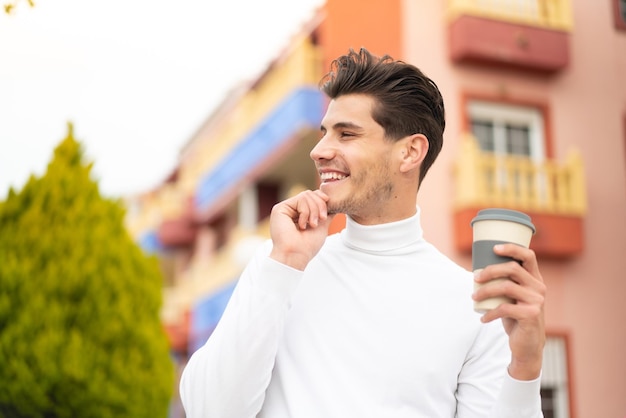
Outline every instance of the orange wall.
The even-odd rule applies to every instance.
[[[402,44],[401,28],[399,23],[402,11],[401,6],[401,0],[368,0],[360,1],[328,0],[324,7],[326,17],[320,29],[320,43],[324,46],[325,60],[325,69],[329,66],[331,60],[347,52],[350,47],[357,51],[363,46],[375,55],[388,54],[395,58],[401,58]]]

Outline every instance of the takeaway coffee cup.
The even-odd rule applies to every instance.
[[[493,251],[494,245],[504,243],[513,243],[528,248],[535,229],[529,216],[519,211],[497,208],[479,210],[477,216],[470,222],[473,229],[472,262],[473,272],[479,272],[488,265],[507,262],[513,259],[497,255]],[[474,311],[484,313],[497,307],[502,303],[512,301],[506,297],[494,297],[474,303]],[[507,278],[493,280],[508,280]],[[476,289],[480,286],[475,284]]]

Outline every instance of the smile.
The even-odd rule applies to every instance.
[[[322,182],[328,182],[333,181],[342,180],[348,177],[348,175],[343,174],[335,172],[323,172],[325,173],[320,173],[320,178]]]

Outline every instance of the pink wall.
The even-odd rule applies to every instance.
[[[582,153],[586,171],[588,210],[585,220],[585,252],[579,257],[566,261],[540,261],[549,292],[546,308],[548,329],[567,333],[569,341],[573,403],[572,417],[623,417],[626,412],[626,315],[626,277],[622,263],[626,258],[626,160],[624,122],[626,114],[626,31],[615,31],[610,1],[572,0],[574,27],[570,37],[570,67],[554,76],[530,75],[514,71],[490,70],[483,67],[453,66],[448,57],[444,2],[419,2],[404,0],[404,58],[421,68],[437,82],[446,100],[447,122],[444,150],[427,176],[418,197],[427,239],[469,268],[470,258],[456,254],[453,247],[452,214],[452,197],[454,193],[451,172],[461,130],[461,100],[464,93],[473,92],[495,96],[503,93],[510,98],[546,103],[549,107],[553,157],[562,162],[571,148],[578,148]]]

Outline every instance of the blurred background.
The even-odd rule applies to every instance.
[[[13,7],[10,14],[0,13],[0,197],[4,197],[10,186],[21,187],[31,172],[42,174],[54,146],[65,134],[66,121],[74,121],[76,134],[85,143],[87,156],[95,161],[94,173],[105,195],[118,195],[139,192],[156,186],[175,165],[181,147],[229,91],[241,83],[255,78],[310,17],[321,0],[215,1],[185,0],[176,2],[139,0],[131,2],[118,0],[90,2],[75,0],[39,1],[31,8],[26,0],[0,2]]]
[[[415,64],[438,83],[446,102],[447,118],[444,149],[423,183],[418,197],[426,238],[464,267],[471,268],[471,219],[481,208],[498,206],[530,213],[538,231],[530,245],[537,253],[549,292],[546,308],[548,337],[542,380],[542,399],[545,418],[623,416],[626,411],[626,340],[623,269],[620,262],[626,253],[626,8],[625,0],[434,0],[342,0],[295,2],[261,2],[106,3],[101,5],[64,1],[36,4],[18,3],[11,15],[1,17],[0,115],[0,193],[19,188],[31,172],[42,172],[54,146],[66,133],[66,120],[74,121],[74,135],[84,143],[87,156],[95,162],[93,173],[105,195],[121,198],[126,209],[125,228],[146,254],[157,256],[163,277],[160,318],[178,374],[191,354],[207,340],[219,320],[242,268],[260,243],[268,237],[268,216],[273,204],[301,190],[318,186],[318,179],[308,153],[319,137],[319,124],[328,103],[316,86],[334,57],[361,47]],[[173,417],[184,417],[175,389],[169,414]],[[335,218],[330,233],[341,231],[346,219]]]

